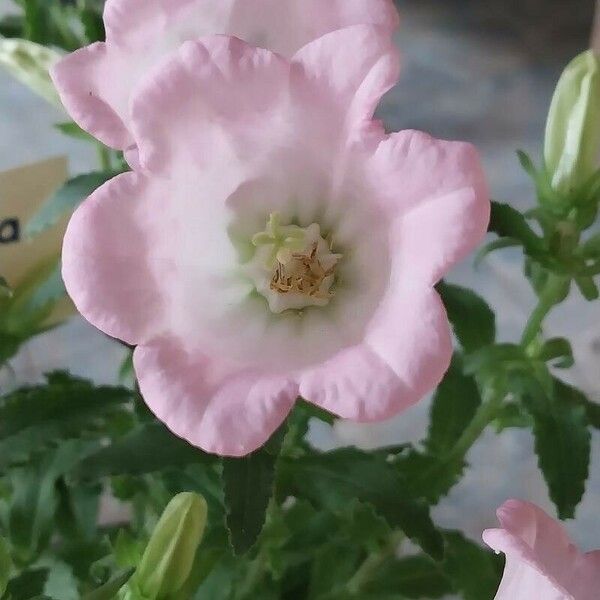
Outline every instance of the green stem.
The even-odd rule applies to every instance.
[[[375,577],[377,571],[386,560],[395,555],[399,545],[404,538],[403,532],[397,531],[391,534],[387,544],[378,552],[369,555],[360,566],[354,575],[346,584],[345,589],[347,593],[354,596],[358,596],[365,585]]]
[[[478,409],[473,418],[460,437],[452,449],[445,458],[444,462],[448,464],[464,459],[468,451],[479,438],[489,423],[495,418],[504,399],[504,393],[497,390],[494,384],[490,383],[484,392],[484,400]]]
[[[569,281],[567,278],[550,274],[547,283],[539,296],[538,303],[527,322],[521,340],[521,345],[526,348],[536,337],[540,331],[544,320],[553,307],[561,302],[564,296],[566,287]]]

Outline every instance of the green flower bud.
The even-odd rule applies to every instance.
[[[135,593],[130,596],[147,600],[165,600],[174,598],[182,589],[190,576],[196,552],[204,532],[207,514],[207,506],[203,497],[193,493],[181,493],[174,497],[164,511],[154,531],[135,574],[127,586]]]
[[[563,72],[554,94],[547,121],[544,153],[546,170],[551,180],[552,189],[563,197],[567,197],[589,182],[600,166],[600,59],[591,51],[586,51],[575,58]]]

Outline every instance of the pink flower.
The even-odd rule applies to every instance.
[[[390,37],[398,24],[398,16],[392,0],[107,0],[104,13],[107,43],[96,43],[70,54],[53,69],[52,76],[64,105],[75,121],[84,129],[109,146],[123,151],[135,144],[131,129],[130,101],[136,88],[158,64],[183,43],[210,34],[226,34],[236,36],[254,45],[269,49],[290,58],[303,46],[327,33],[352,25],[367,24],[377,26],[382,36]],[[351,39],[346,53],[353,56],[355,49]]]
[[[600,589],[600,550],[583,554],[572,544],[562,526],[533,504],[517,500],[508,500],[498,510],[497,514],[502,528],[485,530],[483,540],[493,549],[506,554],[506,564],[502,581],[495,600],[598,600]]]
[[[447,316],[433,286],[447,270],[476,246],[484,236],[489,217],[487,189],[476,150],[468,144],[437,141],[422,133],[407,131],[387,136],[370,118],[379,99],[396,79],[396,55],[389,43],[370,27],[360,26],[331,33],[303,48],[292,61],[224,35],[186,43],[140,90],[132,102],[132,123],[144,172],[120,175],[95,192],[74,214],[64,241],[63,277],[80,312],[101,331],[135,346],[134,363],[142,394],[152,411],[176,434],[207,451],[225,455],[243,455],[261,446],[284,420],[298,396],[340,416],[359,421],[383,420],[407,408],[438,384],[449,364],[452,348]]]

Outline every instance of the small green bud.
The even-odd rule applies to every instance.
[[[549,112],[546,129],[544,155],[546,168],[553,190],[566,198],[589,182],[600,166],[600,59],[591,51],[586,51],[575,58],[566,68],[561,76],[554,94]]]
[[[174,497],[164,511],[154,531],[134,576],[128,585],[134,593],[131,597],[143,598],[145,600],[163,600],[172,599],[184,586],[190,576],[196,552],[203,536],[207,515],[207,506],[203,497],[194,493],[181,493]]]

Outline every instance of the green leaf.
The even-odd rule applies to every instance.
[[[0,326],[6,334],[14,335],[18,340],[23,341],[48,329],[47,321],[56,305],[66,294],[60,271],[58,256],[41,265],[28,274],[27,278],[16,287],[5,309],[0,315]]]
[[[116,575],[108,582],[94,591],[85,595],[82,600],[114,600],[118,591],[126,584],[134,573],[134,569],[132,568],[120,572]]]
[[[284,429],[275,433],[268,445],[243,458],[224,458],[223,463],[223,476],[226,512],[226,520],[232,546],[236,554],[242,554],[248,551],[255,543],[265,523],[266,513],[273,491],[276,464],[282,444]]]
[[[12,568],[12,561],[8,545],[5,539],[0,536],[0,598],[6,590],[9,581]]]
[[[482,262],[489,254],[498,250],[507,248],[521,246],[521,242],[518,240],[506,237],[507,238],[501,238],[490,242],[484,245],[476,254],[474,260],[474,265],[476,269]]]
[[[22,15],[16,15],[10,14],[0,18],[0,35],[6,38],[22,38],[23,36],[24,21]]]
[[[463,459],[450,459],[413,450],[400,457],[395,464],[396,469],[400,472],[410,486],[410,490],[414,496],[426,499],[429,504],[433,505],[438,503],[441,497],[445,496],[459,480],[463,473],[466,464]]]
[[[465,351],[470,352],[493,343],[495,339],[495,315],[487,303],[480,297],[472,291],[466,288],[441,282],[436,288],[441,296],[447,311],[449,319],[452,324],[455,334]]]
[[[12,488],[8,526],[10,541],[23,561],[31,560],[49,542],[54,526],[54,519],[59,500],[56,484],[58,479],[72,469],[90,449],[90,443],[85,443],[78,440],[69,440],[60,445],[55,451],[45,456],[43,460],[35,464],[29,464],[25,467],[11,470],[9,475]]]
[[[0,399],[0,470],[5,469],[14,461],[27,459],[32,453],[42,451],[45,444],[55,443],[59,440],[79,435],[87,429],[95,427],[102,423],[102,419],[113,414],[133,398],[133,392],[125,388],[104,386],[95,386],[89,382],[69,375],[63,372],[56,372],[47,375],[47,384],[22,388]]]
[[[30,238],[42,232],[56,224],[65,214],[71,212],[95,190],[117,174],[113,172],[93,172],[80,175],[68,181],[48,200],[42,206],[27,224],[24,230],[24,236]]]
[[[480,349],[470,354],[464,358],[464,374],[471,375],[489,373],[496,373],[508,367],[521,368],[527,368],[529,364],[529,360],[524,351],[518,344],[502,343]]]
[[[564,338],[551,338],[545,342],[536,357],[545,362],[555,361],[551,365],[556,368],[569,368],[573,366],[574,362],[573,352],[570,342]]]
[[[18,600],[36,598],[48,598],[43,595],[45,586],[48,576],[48,570],[43,568],[33,568],[24,570],[10,581],[7,587],[6,593],[7,599],[14,600]]]
[[[340,581],[349,580],[356,571],[361,555],[361,551],[359,547],[342,538],[338,537],[322,545],[314,551],[314,558],[310,575],[308,598],[315,598],[321,597],[337,587]]]
[[[53,126],[65,135],[72,138],[81,140],[89,142],[97,143],[95,139],[88,133],[82,129],[74,122],[66,122],[62,123],[58,123]]]
[[[354,448],[347,448],[325,453],[294,458],[281,457],[279,469],[278,495],[285,497],[291,496],[308,500],[316,506],[339,512],[355,499],[371,504],[379,515],[386,519],[392,528],[399,528],[433,558],[440,559],[443,554],[443,539],[431,520],[428,507],[424,502],[410,497],[409,487],[399,472],[381,456],[374,456]]]
[[[428,556],[416,555],[401,559],[391,558],[385,561],[381,567],[376,571],[372,581],[361,589],[366,594],[371,594],[375,598],[383,597],[387,594],[397,594],[401,597],[412,599],[431,598],[442,598],[453,591],[450,582],[441,569],[439,563],[435,563]]]
[[[187,443],[170,432],[166,427],[159,423],[151,423],[140,427],[109,445],[86,458],[80,465],[77,472],[79,477],[95,480],[108,476],[121,475],[138,475],[156,472],[171,467],[182,467],[192,463],[212,464],[216,459]]]
[[[464,600],[488,600],[494,596],[498,589],[502,573],[504,561],[501,557],[473,542],[465,538],[459,531],[449,531],[444,533],[446,544],[445,559],[443,563],[443,570],[452,582],[455,592],[459,592]]]
[[[576,277],[575,282],[581,293],[584,298],[588,301],[592,301],[597,300],[600,296],[600,292],[592,277]]]
[[[491,223],[490,221],[489,231],[496,233],[499,237],[512,239],[520,242],[524,249],[525,253],[533,258],[543,258],[545,254],[545,245],[543,239],[538,236],[531,228],[527,222],[526,218],[517,210],[508,204],[492,202]]]
[[[473,377],[463,374],[461,357],[455,355],[449,369],[435,394],[431,410],[428,436],[425,444],[428,451],[442,457],[453,448],[456,442],[472,419],[481,403],[481,399],[478,388]]]
[[[548,485],[550,496],[556,506],[560,519],[573,518],[577,507],[583,495],[588,474],[591,448],[591,437],[584,407],[575,404],[569,401],[569,396],[579,393],[563,382],[555,380],[553,397],[547,396],[542,387],[536,384],[528,384],[528,392],[523,397],[524,404],[534,420],[535,451],[538,457],[538,464]]]

